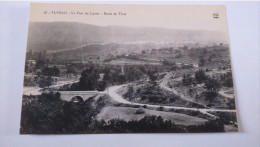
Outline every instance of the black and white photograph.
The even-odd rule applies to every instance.
[[[238,132],[237,110],[235,101],[236,99],[232,71],[225,6],[219,5],[158,5],[72,4],[39,4],[35,3],[31,5],[24,74],[20,134],[86,134],[129,133],[195,133]]]

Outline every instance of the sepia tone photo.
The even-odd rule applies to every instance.
[[[115,5],[109,4],[105,5],[83,4],[31,4],[31,6],[25,65],[20,134],[75,134],[110,133],[189,133],[222,132],[238,132],[235,102],[235,94],[232,73],[225,7],[218,5]]]

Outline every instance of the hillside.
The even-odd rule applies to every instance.
[[[164,44],[174,44],[182,42],[205,43],[219,43],[221,42],[226,43],[226,39],[225,35],[219,32],[212,31],[198,30],[178,30],[161,28],[143,27],[139,28],[118,26],[97,26],[88,24],[73,22],[30,22],[29,26],[28,41],[27,50],[37,51],[50,50],[58,50],[65,49],[78,48],[84,45],[94,43],[102,44],[107,43],[128,44],[134,44],[154,46],[154,45],[159,44],[160,47]]]

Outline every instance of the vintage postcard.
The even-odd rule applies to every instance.
[[[28,37],[25,65],[25,69],[20,134],[73,134],[96,133],[172,133],[217,132],[238,132],[238,127],[236,113],[234,88],[233,84],[225,6],[215,5],[127,5],[105,4],[43,4],[31,3]]]

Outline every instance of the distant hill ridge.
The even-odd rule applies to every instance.
[[[135,27],[113,26],[99,26],[82,23],[74,22],[29,22],[29,28],[27,50],[39,51],[48,50],[56,50],[65,49],[76,48],[88,43],[121,43],[138,42],[136,43],[145,42],[161,43],[164,42],[170,43],[183,42],[188,42],[211,43],[221,43],[219,42],[227,43],[226,35],[220,32],[204,30],[181,30],[161,28],[147,27]]]

